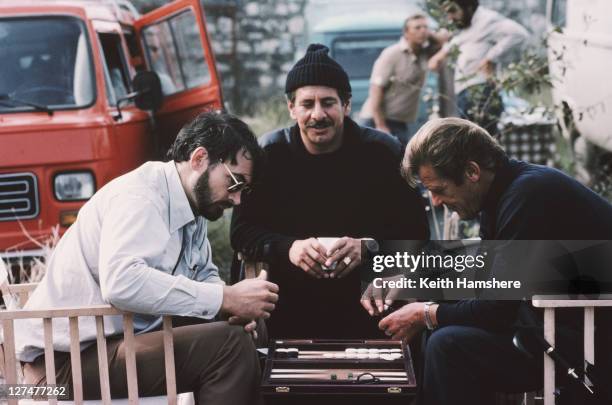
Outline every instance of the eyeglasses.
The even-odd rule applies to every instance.
[[[246,193],[250,193],[251,189],[245,181],[239,181],[229,168],[224,162],[220,161],[223,166],[230,177],[233,184],[227,187],[227,191],[231,193],[238,192],[242,191]]]

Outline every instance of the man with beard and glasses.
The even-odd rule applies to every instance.
[[[451,40],[436,54],[429,61],[429,68],[437,71],[453,49],[457,49],[459,53],[455,69],[455,93],[457,97],[457,107],[460,116],[478,124],[494,135],[498,134],[498,122],[503,110],[502,100],[494,81],[495,71],[504,56],[528,40],[529,33],[524,27],[494,11],[481,6],[478,0],[442,0],[442,7],[451,21],[458,29]]]
[[[297,124],[262,136],[260,140],[266,154],[266,169],[260,185],[234,210],[231,231],[232,247],[251,260],[268,262],[271,279],[284,291],[274,314],[268,321],[268,332],[271,337],[295,338],[304,337],[333,338],[349,338],[381,336],[374,321],[360,311],[360,274],[354,270],[362,261],[362,238],[387,239],[428,239],[428,228],[423,204],[419,195],[402,181],[399,171],[400,145],[396,139],[382,132],[357,125],[349,116],[351,105],[351,89],[347,74],[339,64],[328,56],[328,48],[319,44],[311,44],[305,56],[296,63],[287,76],[285,89],[290,116]],[[333,246],[324,247],[318,237],[341,237]]]
[[[226,113],[206,112],[182,128],[169,152],[169,162],[149,162],[105,185],[81,208],[77,220],[62,237],[47,265],[47,272],[24,308],[31,309],[106,304],[134,313],[135,340],[139,396],[163,395],[165,391],[163,338],[160,329],[162,315],[200,318],[198,323],[173,328],[178,392],[194,392],[197,404],[255,404],[259,379],[259,363],[251,336],[257,319],[269,317],[278,298],[278,287],[262,278],[243,281],[232,286],[225,286],[211,257],[211,247],[207,237],[207,220],[219,220],[225,208],[239,206],[244,191],[249,187],[260,165],[262,152],[248,126],[237,118]],[[42,324],[24,320],[17,323],[17,356],[23,363],[26,383],[46,384]],[[121,317],[105,317],[111,393],[113,398],[127,397],[125,354]],[[95,326],[93,319],[83,318],[79,325],[84,397],[89,400],[100,397]],[[58,318],[54,322],[54,344],[58,384],[71,384],[70,348],[67,320]]]

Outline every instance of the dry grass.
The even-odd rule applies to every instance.
[[[9,282],[14,284],[17,280],[22,283],[26,283],[39,282],[43,277],[46,271],[46,264],[50,258],[56,246],[60,239],[59,225],[56,225],[51,228],[48,236],[41,240],[34,238],[26,229],[20,221],[19,224],[22,232],[29,242],[33,243],[36,247],[42,251],[41,255],[36,257],[32,257],[21,255],[16,258],[6,262],[7,268],[13,270],[9,272]],[[14,248],[8,250],[12,253],[20,253],[20,251]]]

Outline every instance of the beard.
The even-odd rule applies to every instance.
[[[470,8],[464,10],[463,15],[461,19],[457,21],[455,21],[456,26],[460,29],[466,29],[470,27],[475,12],[476,11]]]
[[[220,218],[223,214],[225,208],[229,208],[230,204],[229,203],[225,204],[221,201],[215,203],[212,199],[212,194],[209,182],[209,174],[207,169],[200,177],[194,187],[193,192],[195,199],[196,210],[199,215],[204,217],[210,221],[214,221]]]

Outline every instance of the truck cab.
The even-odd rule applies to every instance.
[[[61,234],[75,221],[79,208],[101,187],[112,179],[137,167],[148,160],[156,158],[170,145],[181,126],[204,109],[221,109],[223,104],[220,84],[200,2],[196,0],[175,1],[142,16],[125,0],[101,1],[79,0],[7,0],[0,4],[0,152],[0,253],[4,258],[39,255],[47,238],[56,230]],[[145,94],[137,83],[153,71],[164,98],[154,103],[155,93]]]

